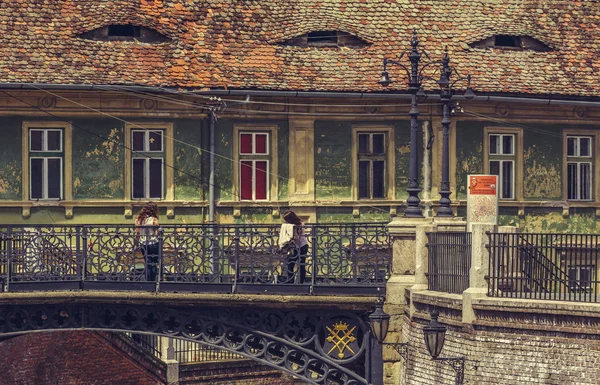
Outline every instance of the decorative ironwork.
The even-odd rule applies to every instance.
[[[213,225],[163,226],[158,229],[159,248],[157,258],[144,258],[145,240],[137,237],[134,226],[99,225],[81,226],[10,226],[0,229],[0,283],[9,291],[104,289],[159,291],[195,291],[233,293],[262,293],[266,292],[306,294],[381,294],[389,275],[392,251],[390,237],[384,224],[353,223],[341,225],[311,225],[304,228],[310,247],[305,258],[290,258],[277,248],[279,225]],[[299,278],[301,269],[307,272],[303,283]]]
[[[291,310],[259,309],[204,308],[196,310],[139,305],[85,304],[43,305],[0,306],[0,335],[14,335],[33,331],[83,329],[134,333],[139,332],[177,338],[224,350],[274,367],[315,385],[327,384],[356,385],[368,383],[370,374],[366,369],[366,348],[370,343],[368,327],[361,315],[350,312],[328,312],[314,311],[308,314]],[[335,340],[340,352],[350,353],[333,355],[325,353],[330,325],[336,325],[341,332]],[[299,324],[303,325],[303,332],[290,333]]]
[[[409,348],[409,343],[407,342],[399,342],[395,343],[384,343],[384,346],[388,346],[394,349],[404,360],[408,360]]]
[[[438,358],[435,360],[443,362],[450,366],[454,370],[455,374],[455,385],[462,385],[464,382],[464,369],[465,357],[458,357],[456,358]]]
[[[469,276],[471,265],[471,233],[467,232],[449,231],[451,232],[435,232],[427,233],[428,241],[428,258],[429,262],[428,281],[428,290],[460,294],[469,287]]]

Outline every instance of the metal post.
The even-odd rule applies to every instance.
[[[419,63],[421,56],[418,50],[418,46],[419,42],[415,30],[411,42],[412,49],[409,56],[411,67],[408,90],[411,94],[411,108],[409,113],[411,117],[410,155],[409,168],[409,177],[407,191],[409,195],[407,199],[407,207],[404,214],[405,217],[423,217],[420,205],[419,193],[420,193],[418,169],[419,163],[418,139],[419,129],[418,117],[419,113],[417,95],[421,85],[419,77]]]
[[[453,217],[453,212],[450,206],[451,202],[449,197],[451,193],[450,189],[449,172],[449,133],[451,120],[450,119],[450,103],[452,96],[452,90],[449,82],[452,71],[449,65],[449,59],[447,51],[442,60],[442,67],[440,81],[439,83],[441,88],[440,97],[443,107],[442,121],[441,122],[443,129],[442,170],[442,176],[441,187],[439,193],[441,197],[439,201],[440,205],[436,217]]]

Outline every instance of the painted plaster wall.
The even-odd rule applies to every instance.
[[[478,174],[483,173],[483,123],[477,122],[463,122],[460,121],[456,123],[456,190],[458,199],[466,199],[467,193],[467,175],[472,174]]]
[[[0,129],[2,133],[2,149],[0,152],[0,200],[16,200],[21,199],[21,144],[22,120],[17,118],[3,118],[0,122]]]
[[[202,139],[204,131],[208,131],[208,125],[205,120],[180,120],[175,122],[174,129],[174,134],[175,138],[174,145],[174,173],[175,195],[175,200],[189,200],[196,201],[206,199],[204,195],[208,193],[208,174],[204,172],[205,169],[204,164],[209,162],[209,153],[202,150],[203,146],[208,148],[208,144],[204,146]]]
[[[556,181],[563,181],[562,170],[562,160],[563,156],[562,145],[562,128],[565,126],[547,125],[534,125],[528,124],[526,129],[523,130],[523,173],[524,177],[523,186],[523,194],[525,200],[558,200],[562,199],[562,184]]]
[[[325,224],[330,223],[376,222],[388,222],[392,219],[389,214],[389,207],[360,207],[360,214],[358,217],[354,217],[352,207],[319,207],[316,212],[317,216],[317,222]]]
[[[410,160],[410,121],[399,121],[394,124],[395,130],[395,184],[396,182],[395,198],[399,200],[405,200],[408,196],[406,189],[408,186],[409,164]],[[419,148],[423,148],[422,135],[418,135],[418,144]],[[420,186],[423,186],[423,179],[421,179]]]
[[[75,200],[96,199],[123,199],[124,193],[124,127],[122,122],[118,122],[113,119],[78,119],[72,121],[73,131],[72,137],[73,149],[72,167],[73,171],[73,196]]]
[[[315,195],[317,200],[351,199],[352,195],[351,185],[352,181],[352,160],[351,156],[352,142],[352,123],[347,122],[327,121],[315,121]]]

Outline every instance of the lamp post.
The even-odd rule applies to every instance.
[[[462,385],[464,381],[464,365],[465,359],[464,357],[444,358],[438,358],[438,357],[442,350],[445,342],[445,335],[447,328],[438,322],[439,312],[435,310],[430,314],[431,320],[427,325],[423,327],[424,338],[426,347],[429,353],[434,360],[437,360],[445,363],[452,367],[455,372],[455,385]]]
[[[418,97],[425,94],[422,88],[422,71],[430,62],[420,67],[420,63],[422,55],[418,48],[419,43],[416,30],[414,30],[412,39],[410,44],[412,48],[408,51],[408,56],[410,63],[410,70],[400,62],[384,58],[382,76],[379,82],[382,86],[387,87],[392,83],[387,70],[387,64],[397,65],[403,68],[408,74],[408,90],[411,95],[411,108],[409,113],[411,120],[409,174],[407,191],[409,195],[407,199],[407,207],[404,214],[405,217],[422,218],[423,216],[420,206],[419,192],[420,193],[418,169],[419,162],[418,139],[419,130],[418,121],[419,112],[418,105]],[[407,50],[401,54],[400,59],[407,53]],[[429,59],[426,53],[423,50],[423,54]]]
[[[449,66],[450,60],[446,49],[441,62],[442,66],[440,72],[440,80],[437,82],[440,88],[440,99],[443,105],[441,122],[443,130],[442,153],[442,179],[439,193],[440,197],[439,203],[440,205],[436,215],[438,217],[453,217],[454,214],[451,208],[449,172],[449,148],[450,114],[450,104],[454,92],[452,86],[458,82],[466,78],[458,78],[455,82],[450,82],[452,73],[457,71]],[[463,98],[471,100],[476,96],[470,86],[471,76],[467,75],[467,88]]]

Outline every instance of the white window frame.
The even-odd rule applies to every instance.
[[[571,269],[576,271],[576,277],[575,281],[584,289],[587,291],[592,289],[594,282],[595,278],[594,274],[596,270],[594,265],[573,265],[568,267],[567,271],[567,275],[570,281],[570,273]],[[589,286],[581,286],[581,270],[585,270],[589,271]],[[569,286],[571,289],[573,288],[569,282]]]
[[[164,157],[135,157],[135,156],[131,158],[131,180],[130,182],[132,187],[131,192],[131,199],[138,200],[143,200],[156,199],[163,200],[165,196],[165,166]],[[158,160],[161,159],[161,197],[150,197],[150,160]],[[133,197],[133,185],[134,181],[133,168],[133,164],[135,160],[140,160],[140,159],[144,161],[144,169],[146,177],[144,180],[144,197]]]
[[[487,138],[488,142],[488,155],[493,156],[515,156],[515,149],[516,135],[512,133],[506,134],[490,133]],[[503,141],[504,137],[512,137],[511,148],[510,153],[503,153]],[[497,137],[497,148],[501,151],[492,153],[492,149],[489,143],[491,137]]]
[[[239,131],[239,157],[256,155],[257,156],[270,156],[270,151],[269,132],[258,132]],[[252,135],[252,153],[243,153],[241,147],[242,139],[241,141],[242,135]],[[264,136],[266,137],[265,141],[266,145],[266,152],[262,153],[256,152],[256,136]]]
[[[63,140],[64,130],[59,128],[29,128],[29,152],[58,152],[63,153]],[[48,132],[58,132],[60,135],[60,141],[59,139],[60,148],[57,150],[48,150]],[[43,146],[41,150],[36,150],[32,149],[32,133],[35,131],[39,131],[43,132],[43,140],[42,142]]]
[[[270,185],[270,161],[267,159],[246,159],[240,158],[240,170],[241,168],[242,162],[252,162],[252,200],[244,199],[244,201],[269,201]],[[256,171],[257,169],[256,162],[266,162],[267,166],[266,175],[266,190],[265,199],[256,199]],[[240,194],[240,201],[241,199],[242,173],[240,172],[239,178]]]
[[[594,137],[587,135],[571,135],[567,134],[566,139],[566,182],[567,200],[572,201],[587,202],[593,200],[594,184],[593,144],[594,142]],[[582,198],[580,193],[582,176],[581,166],[585,164],[589,166],[588,178],[590,182],[587,191],[589,198]],[[576,197],[570,197],[568,196],[570,180],[569,175],[569,170],[572,165],[576,165],[576,185],[574,190]],[[583,138],[588,139],[588,155],[581,155],[581,139]],[[574,154],[569,154],[568,151],[569,147],[567,142],[571,139],[575,139],[574,150]]]
[[[387,154],[389,150],[388,145],[388,132],[368,131],[357,131],[356,134],[357,145],[356,152],[358,169],[357,167],[357,173],[360,174],[360,162],[369,162],[370,178],[368,185],[369,189],[369,197],[360,198],[360,178],[357,174],[357,198],[363,200],[386,199],[387,195],[387,178],[388,158]],[[382,189],[383,193],[383,197],[373,197],[374,186],[373,179],[373,161],[384,161],[383,180],[383,184]],[[373,135],[383,135],[383,153],[373,153]],[[368,147],[370,152],[366,153],[360,153],[360,135],[367,135],[369,139]]]
[[[593,148],[592,144],[595,139],[591,136],[581,135],[566,135],[567,145],[567,157],[586,158],[592,158],[592,154]],[[581,155],[581,147],[580,143],[582,138],[588,139],[588,154],[590,155],[584,156]],[[568,143],[569,139],[575,139],[575,144],[574,148],[575,150],[575,154],[569,155],[568,152]]]
[[[515,188],[516,190],[515,183],[515,160],[505,159],[489,159],[489,169],[491,169],[491,162],[499,162],[498,185],[498,199],[512,200],[515,199]],[[511,163],[512,172],[511,185],[511,197],[502,197],[503,187],[502,181],[504,180],[503,175],[504,171],[503,166],[504,163]]]
[[[64,162],[63,157],[51,156],[44,157],[42,156],[29,156],[29,187],[29,200],[37,201],[42,200],[59,201],[63,199],[64,195]],[[48,197],[48,159],[58,159],[60,162],[60,193],[58,198],[52,198]],[[31,171],[32,165],[32,159],[43,159],[43,165],[42,176],[43,180],[42,193],[42,198],[32,198],[32,175]]]
[[[157,153],[164,153],[165,151],[164,142],[166,141],[164,140],[166,129],[156,128],[153,129],[149,128],[147,129],[131,129],[131,134],[132,151],[138,152]],[[150,150],[150,142],[149,133],[152,131],[157,132],[161,132],[160,139],[161,137],[161,145],[160,150]],[[140,132],[144,133],[144,150],[133,150],[133,137],[135,132]]]

